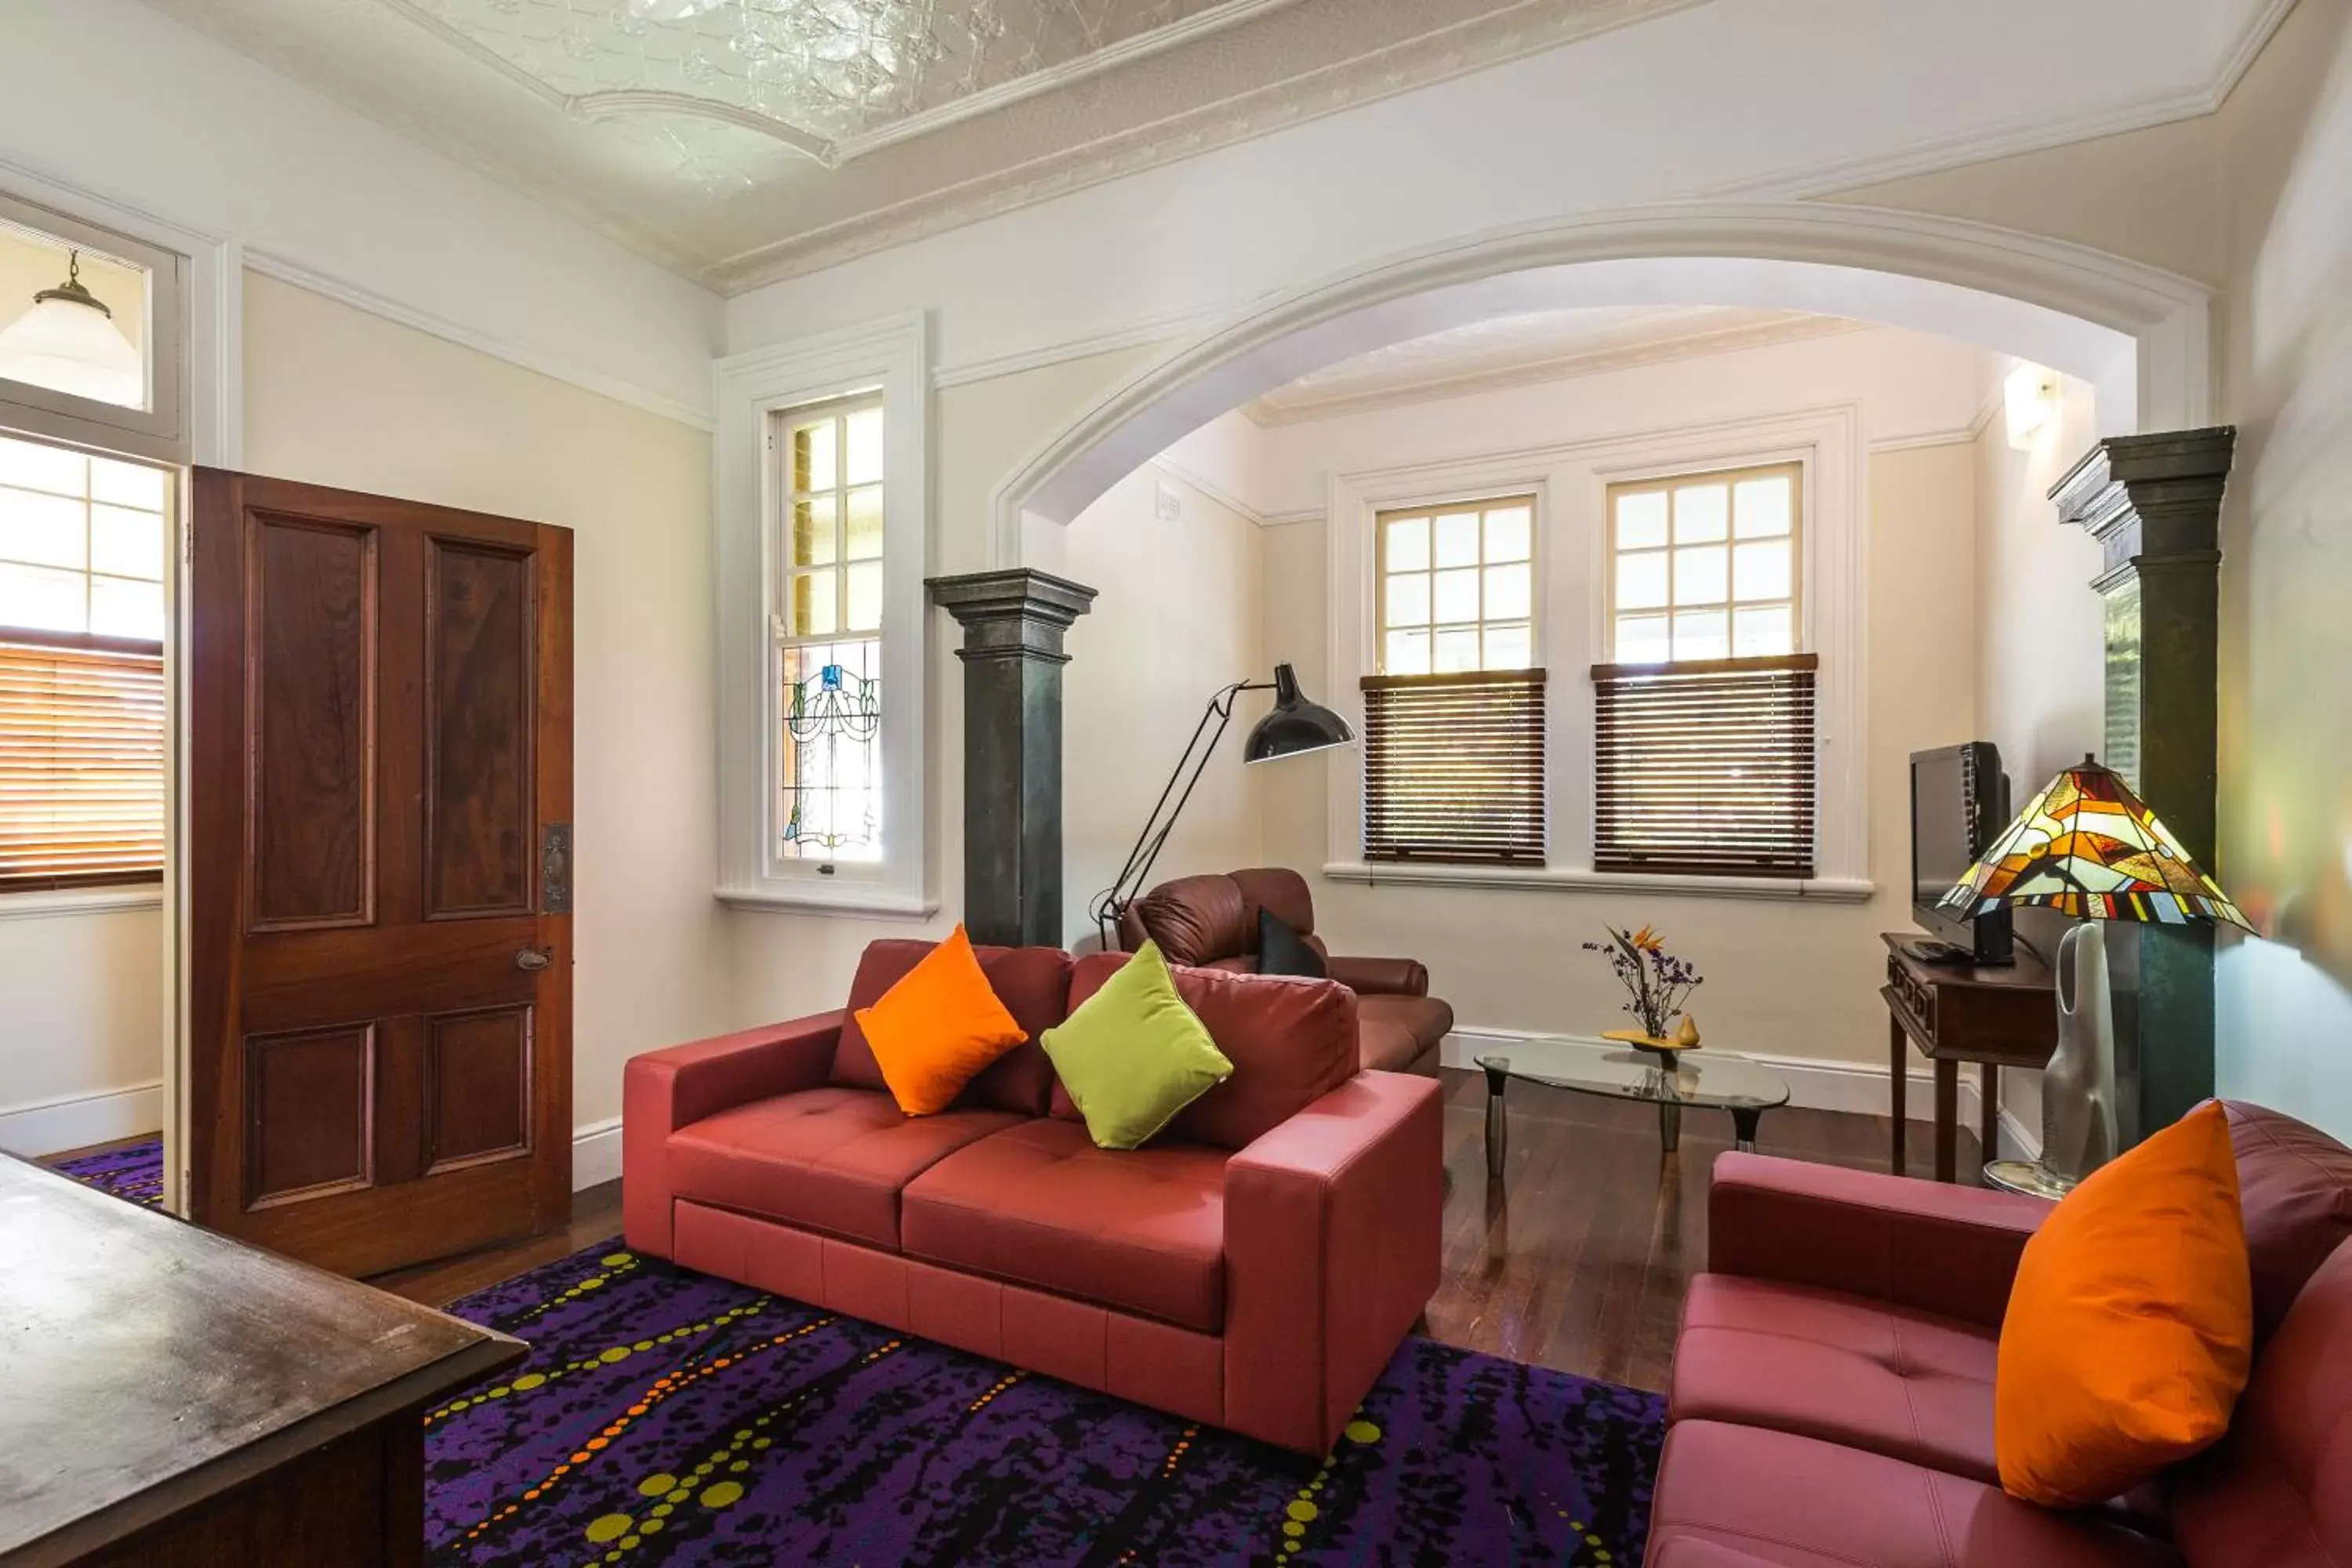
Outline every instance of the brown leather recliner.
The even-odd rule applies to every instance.
[[[1171,963],[1255,973],[1258,966],[1259,911],[1265,910],[1293,928],[1325,958],[1328,976],[1358,994],[1360,1066],[1369,1069],[1435,1075],[1441,1041],[1453,1027],[1454,1015],[1449,1004],[1428,995],[1428,971],[1414,959],[1333,956],[1315,931],[1311,894],[1303,876],[1286,868],[1261,868],[1182,878],[1161,884],[1136,900],[1121,916],[1120,945],[1130,952],[1152,939]]]

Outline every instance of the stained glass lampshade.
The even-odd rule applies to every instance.
[[[2253,930],[2212,877],[2198,867],[2176,837],[2116,773],[2089,757],[2053,779],[1937,905],[1966,919],[2006,907],[2042,906],[2073,919],[2167,923],[2224,922]]]

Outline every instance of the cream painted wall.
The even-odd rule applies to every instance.
[[[1065,924],[1072,948],[1096,940],[1086,909],[1117,875],[1170,771],[1175,767],[1212,692],[1234,680],[1268,679],[1261,617],[1265,531],[1188,483],[1147,465],[1106,494],[1069,525],[1066,570],[1099,592],[1093,611],[1070,631],[1065,711]],[[1267,710],[1264,693],[1246,693],[1146,886],[1177,876],[1261,865],[1264,847],[1258,785],[1267,767],[1244,767],[1240,750],[1250,725]],[[1182,510],[1173,521],[1157,515],[1163,486]]]
[[[47,1153],[154,1128],[160,1116],[159,1086],[165,1051],[163,988],[164,953],[161,909],[152,906],[23,917],[0,907],[0,1150],[21,1154]]]
[[[1969,647],[1975,616],[1972,451],[1962,442],[1875,454],[1869,463],[1869,722],[1872,900],[1862,904],[1654,896],[1612,892],[1434,889],[1315,882],[1318,926],[1337,952],[1420,956],[1432,969],[1433,991],[1454,1001],[1461,1027],[1586,1035],[1619,1026],[1617,992],[1605,966],[1576,946],[1609,925],[1654,923],[1708,976],[1691,1008],[1710,1040],[1742,1051],[1877,1066],[1885,1060],[1881,931],[1907,930],[1907,752],[1969,736],[1974,722]],[[1324,525],[1319,521],[1276,528],[1268,533],[1266,658],[1293,660],[1311,688],[1328,679],[1324,649]],[[1311,760],[1267,772],[1265,843],[1270,861],[1309,868],[1321,864],[1325,830],[1322,767]]]
[[[713,901],[715,778],[709,439],[707,434],[269,279],[249,276],[246,290],[246,465],[250,471],[561,524],[575,531],[575,1122],[586,1126],[619,1113],[621,1063],[637,1051],[718,1031],[731,1016],[722,914]]]

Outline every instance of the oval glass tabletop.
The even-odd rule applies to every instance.
[[[1536,1083],[1612,1098],[1727,1110],[1755,1110],[1780,1107],[1790,1100],[1790,1086],[1779,1073],[1753,1060],[1703,1047],[1677,1053],[1671,1060],[1628,1046],[1567,1039],[1540,1039],[1515,1042],[1507,1048],[1482,1053],[1475,1058],[1482,1068]]]

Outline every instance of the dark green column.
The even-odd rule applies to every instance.
[[[975,943],[1063,946],[1062,717],[1065,632],[1097,596],[1095,589],[1030,569],[1020,568],[928,580],[930,594],[963,627],[964,708],[964,922]]]
[[[2216,815],[2220,510],[2235,440],[2232,427],[2106,438],[2095,445],[2050,492],[2063,521],[2085,527],[2103,545],[2103,572],[2094,583],[2105,604],[2106,662],[2104,761],[2126,778],[2200,863],[2213,868]],[[2214,1089],[2213,932],[2207,927],[2116,926],[2108,934],[2116,984],[2119,1075],[2137,1076],[2137,1093],[2125,1086],[2126,1142],[2169,1123]]]

